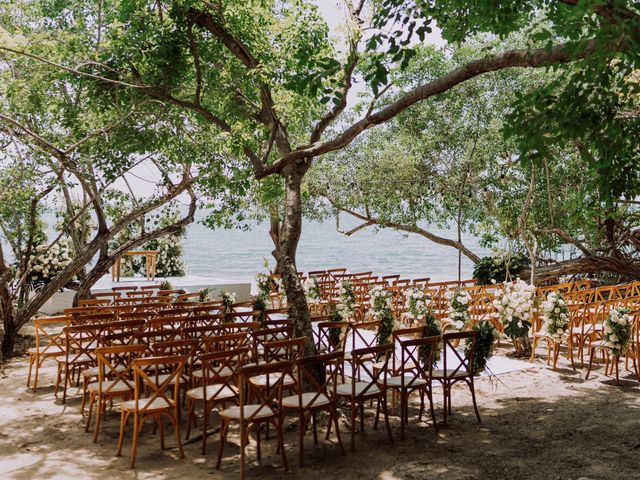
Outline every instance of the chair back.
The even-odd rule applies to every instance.
[[[65,347],[64,329],[59,329],[60,323],[64,324],[65,327],[69,325],[71,318],[67,316],[61,316],[59,317],[43,317],[34,319],[33,323],[35,331],[35,341],[36,355],[46,354],[52,352],[56,352],[60,354],[64,351]]]
[[[344,357],[344,351],[337,351],[303,358],[296,360],[297,385],[308,385],[306,389],[298,388],[299,409],[303,409],[303,403],[305,393],[309,396],[310,392],[313,395],[309,401],[304,401],[305,405],[315,405],[318,399],[324,394],[331,402],[338,400],[336,391],[339,383],[339,376],[343,373]],[[318,378],[318,372],[324,373],[324,378]]]
[[[474,366],[474,356],[477,342],[480,332],[476,330],[472,331],[447,333],[442,336],[443,344],[443,369],[447,377],[461,377],[463,373],[470,377],[475,375]],[[467,358],[464,353],[459,352],[456,346],[459,342],[466,342],[469,338],[471,342],[468,351],[470,352]]]
[[[250,423],[265,416],[279,416],[279,410],[274,410],[274,405],[280,406],[282,402],[284,381],[287,376],[293,379],[292,364],[286,361],[247,365],[241,368],[241,373],[239,381],[240,393],[239,397],[240,423]],[[266,382],[258,386],[251,382],[250,377],[264,376]],[[250,405],[254,408],[246,408]]]
[[[327,353],[338,351],[344,351],[347,338],[348,338],[351,326],[351,322],[318,322],[317,327],[316,348],[318,352]]]
[[[95,352],[98,364],[98,387],[99,395],[108,394],[115,391],[121,391],[122,385],[126,385],[132,392],[134,389],[133,370],[133,361],[144,354],[146,351],[145,345],[121,345],[119,346],[101,347],[96,349]]]
[[[178,402],[173,399],[179,399],[180,378],[187,360],[186,356],[165,356],[161,357],[154,357],[138,358],[133,360],[134,382],[134,397],[137,412],[144,414],[148,410],[159,405],[174,408],[176,417],[178,413]],[[168,393],[173,390],[171,397]],[[162,380],[159,375],[163,375]]]
[[[378,386],[382,391],[386,390],[390,358],[393,352],[394,346],[390,344],[352,350],[350,361],[351,366],[352,388],[351,396],[355,398],[365,398],[376,393]],[[371,358],[376,358],[380,361],[374,366]],[[363,388],[358,388],[357,383],[365,384]]]
[[[430,384],[432,376],[435,355],[440,345],[442,340],[440,336],[432,336],[428,337],[399,340],[400,350],[400,364],[394,373],[400,376],[401,381],[400,384],[401,388],[412,388],[415,386],[423,386],[425,383]]]
[[[302,356],[307,339],[306,337],[293,338],[295,339],[280,340],[264,343],[264,360],[267,362],[272,362],[287,361],[293,363]]]

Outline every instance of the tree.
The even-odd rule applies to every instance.
[[[393,0],[372,3],[374,24],[382,33],[365,39],[361,15],[368,2],[347,3],[352,20],[346,41],[349,50],[340,56],[330,45],[326,27],[313,7],[297,1],[248,3],[221,0],[213,4],[186,0],[171,3],[134,1],[86,2],[77,0],[71,4],[40,10],[40,1],[19,6],[35,10],[35,19],[21,31],[45,35],[48,41],[24,46],[3,42],[0,50],[56,66],[71,76],[93,84],[103,94],[115,95],[123,101],[159,100],[158,109],[170,108],[188,117],[190,125],[197,125],[215,135],[235,154],[243,153],[258,180],[281,174],[285,186],[284,213],[276,250],[292,315],[297,321],[298,334],[310,335],[310,319],[304,293],[296,273],[295,256],[301,229],[302,202],[301,183],[316,157],[343,148],[368,129],[386,122],[416,103],[439,94],[484,73],[515,67],[537,68],[576,62],[601,75],[615,57],[622,66],[606,79],[610,87],[620,73],[637,63],[639,15],[628,2],[620,1],[604,5],[588,2],[545,2],[482,2],[455,0],[434,3]],[[507,34],[539,21],[532,13],[544,9],[549,27],[530,32],[532,37],[546,46],[494,52],[469,62],[398,95],[394,101],[378,108],[376,103],[386,90],[387,64],[405,64],[410,40],[405,33],[424,35],[432,22],[438,22],[446,39],[460,41],[477,32]],[[374,96],[371,107],[359,119],[328,138],[325,133],[346,108],[347,94],[353,83],[357,67],[366,56],[373,56],[364,75],[371,84]],[[90,55],[65,48],[52,39],[62,32],[77,42],[100,44]],[[567,101],[558,102],[559,112],[567,113]],[[624,191],[629,195],[636,186],[626,181]],[[89,17],[97,19],[89,25],[83,20]],[[365,40],[371,53],[364,53]],[[3,11],[17,8],[13,3]]]
[[[488,243],[496,236],[498,228],[493,220],[487,192],[504,176],[505,166],[515,162],[518,152],[514,144],[502,138],[503,119],[509,114],[516,92],[526,92],[543,82],[548,76],[541,72],[500,71],[485,75],[411,107],[384,125],[363,135],[341,151],[324,157],[309,179],[309,190],[319,195],[320,211],[326,200],[331,208],[324,215],[345,213],[361,221],[360,225],[344,233],[351,235],[369,226],[385,227],[419,235],[435,243],[452,247],[476,264],[480,257],[462,243],[461,234],[465,232],[490,236]],[[495,46],[496,42],[469,42],[454,50],[439,48],[418,48],[406,68],[392,73],[390,82],[401,92],[424,81],[424,76],[448,71],[478,56],[482,50]],[[438,235],[430,227],[450,228],[452,224],[458,230],[455,238]],[[385,103],[393,101],[393,95]]]

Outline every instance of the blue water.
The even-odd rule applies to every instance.
[[[297,262],[299,270],[305,271],[339,267],[346,267],[353,271],[372,271],[378,274],[397,274],[412,278],[428,276],[434,281],[457,279],[458,251],[450,247],[437,245],[418,235],[408,235],[387,229],[376,231],[370,227],[349,237],[337,232],[334,220],[322,223],[305,221],[298,250]],[[262,257],[267,257],[272,267],[275,261],[271,255],[273,244],[268,234],[268,224],[256,225],[251,231],[225,230],[211,230],[201,224],[197,223],[188,227],[187,237],[184,242],[185,258],[189,274],[227,278],[238,281],[250,281],[256,272],[264,270]],[[488,252],[479,247],[477,238],[464,234],[463,243],[476,253],[482,255]],[[463,256],[462,263],[462,278],[470,278],[474,264]],[[434,233],[455,239],[455,232],[433,229]],[[357,224],[343,220],[341,227],[348,228]]]
[[[422,237],[412,234],[403,234],[390,229],[375,230],[369,227],[348,237],[336,231],[334,220],[320,222],[304,221],[297,259],[299,270],[305,271],[344,267],[353,272],[372,271],[377,275],[398,274],[410,278],[429,277],[434,281],[457,279],[458,254],[456,249],[435,244]],[[259,224],[249,231],[233,230],[212,230],[196,222],[187,228],[187,235],[183,243],[188,274],[221,278],[231,281],[250,282],[258,271],[264,271],[263,258],[267,258],[272,268],[275,262],[271,254],[273,244],[268,233],[268,223]],[[469,235],[463,235],[463,243],[481,257],[489,252],[479,247],[477,239]],[[472,262],[462,256],[462,278],[470,278],[473,268]],[[455,232],[432,228],[433,233],[449,238],[455,238]],[[347,230],[359,224],[347,218],[342,218],[341,227]],[[50,228],[54,223],[53,215],[46,213],[43,218]],[[54,235],[51,230],[49,235],[52,239]]]

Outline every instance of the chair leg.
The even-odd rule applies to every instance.
[[[288,463],[285,450],[284,443],[284,418],[281,414],[277,421],[278,422],[276,426],[278,438],[278,442],[280,447],[281,455],[284,468],[285,471],[289,471]]]
[[[381,401],[385,420],[386,427],[388,435],[390,442],[393,442],[393,435],[391,429],[389,418],[389,415],[387,402],[385,397],[383,397]]]
[[[133,430],[132,445],[131,454],[130,467],[135,468],[136,455],[137,451],[137,444],[139,432],[141,426],[140,422],[139,415],[137,412],[134,412],[134,421]]]
[[[85,432],[89,432],[89,428],[91,423],[93,404],[95,403],[96,397],[94,393],[90,394],[87,420],[86,423],[85,428]]]
[[[478,423],[481,423],[481,420],[476,400],[474,383],[473,378],[472,376],[469,382],[469,387],[471,392],[473,405],[477,419]]]
[[[27,383],[27,387],[29,388],[31,379],[33,363],[35,357],[33,354],[29,354],[29,366]]]
[[[428,392],[428,394],[427,392],[430,408],[430,412],[433,424],[436,431],[437,433],[438,427],[437,421],[436,419],[434,406],[433,401],[433,394],[430,388]]]
[[[93,438],[93,443],[97,443],[97,440],[100,427],[102,410],[103,410],[103,399],[99,398],[97,403],[96,412],[96,421],[94,433]],[[91,411],[91,404],[89,408]]]
[[[39,373],[40,364],[41,364],[39,359],[37,358],[36,357],[35,364],[34,381],[33,388],[33,392],[35,392],[37,388],[38,379]]]
[[[240,476],[241,480],[245,480],[245,449],[248,442],[248,437],[245,431],[245,425],[241,421],[240,426],[240,447],[241,469],[241,474]]]
[[[161,413],[157,413],[155,417],[155,421],[158,423],[159,427],[161,450],[165,450],[164,431],[164,422]]]
[[[124,412],[124,410],[121,414],[119,434],[119,438],[118,443],[116,456],[121,456],[121,454],[123,443],[125,426],[129,415],[129,412]]]
[[[595,348],[592,348],[590,352],[590,356],[589,363],[587,371],[585,378],[585,380],[588,380],[591,370],[593,362],[593,358],[595,353]]]
[[[178,447],[179,453],[179,457],[180,459],[184,459],[185,457],[182,443],[181,442],[180,425],[179,420],[177,417],[177,412],[174,418],[174,416],[170,416],[170,417],[173,421],[173,425],[175,430],[176,439]]]
[[[616,381],[616,385],[620,386],[619,379],[619,356],[615,356],[614,354],[613,359],[614,363],[615,361],[615,367]]]
[[[221,418],[220,435],[220,442],[216,467],[219,471],[220,468],[226,436],[226,432],[229,424],[229,422]]]
[[[304,443],[305,429],[306,425],[304,412],[301,410],[299,413],[299,463],[300,467],[304,467]]]
[[[351,406],[351,452],[355,451],[355,433],[356,425],[355,427],[356,419],[356,408],[355,399],[352,399]]]
[[[336,435],[341,452],[344,457],[346,455],[346,451],[343,444],[340,431],[339,425],[338,414],[337,410],[334,405],[331,415],[332,416],[336,431]],[[330,419],[328,432],[331,426],[331,419]]]
[[[202,451],[203,456],[206,453],[207,435],[208,426],[209,422],[210,408],[206,401],[205,401],[203,405],[204,412],[203,419],[203,428]]]

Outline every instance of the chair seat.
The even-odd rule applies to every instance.
[[[355,387],[355,395],[359,397],[364,394],[365,397],[380,395],[381,391],[377,385],[373,385],[367,389],[367,387],[371,384],[367,382],[356,382]],[[336,391],[338,395],[343,396],[352,396],[353,389],[352,384],[343,384],[337,386]]]
[[[82,376],[86,378],[97,377],[99,374],[99,367],[92,367],[82,371]],[[115,367],[115,371],[118,372],[125,371],[126,367],[120,365],[120,366]]]
[[[148,399],[132,400],[127,401],[123,402],[120,406],[121,410],[134,410],[138,409],[140,410],[144,409],[146,412],[150,412],[164,410],[168,409],[173,407],[173,402],[169,400],[162,398],[155,398],[150,404]]]
[[[233,370],[231,368],[227,367],[223,367],[223,368],[218,371],[217,370],[217,375],[222,378],[226,378],[232,375],[233,374]],[[194,370],[196,371],[192,371],[192,377],[200,379],[204,376],[203,370]]]
[[[326,395],[322,394],[319,395],[315,392],[308,392],[302,394],[302,407],[305,409],[310,408],[314,408],[328,405],[331,403],[329,399]],[[292,395],[283,398],[281,403],[283,407],[290,408],[299,408],[300,404],[299,395]]]
[[[172,376],[172,374],[168,373],[166,374],[162,374],[158,375],[156,380],[156,381],[158,385],[162,385],[166,380]],[[180,377],[176,377],[181,384],[183,383],[183,379]],[[175,378],[168,383],[172,386],[175,382]],[[150,376],[150,378],[156,378],[155,376]]]
[[[234,386],[224,386],[220,384],[207,385],[206,390],[201,387],[191,389],[187,391],[187,396],[192,399],[201,401],[204,400],[208,401],[230,399],[238,396],[238,389]]]
[[[62,364],[68,363],[71,364],[81,364],[92,363],[96,360],[88,354],[83,354],[77,355],[73,354],[68,356],[68,359],[66,355],[62,355],[55,358],[55,362]]]
[[[39,352],[36,346],[28,349],[28,353],[32,355],[36,354],[42,356],[58,356],[65,353],[64,348],[56,346],[50,346],[46,347],[40,347]]]
[[[267,381],[270,387],[277,383],[282,376],[282,373],[274,372],[275,373],[266,374],[255,376],[249,378],[249,382],[253,385],[260,387],[267,387]],[[291,375],[287,374],[283,380],[283,386],[287,387],[288,386],[295,385],[296,381]]]
[[[442,370],[432,370],[432,378],[435,379],[454,378],[452,379],[470,377],[466,370],[462,369],[458,370],[447,369],[446,371]]]
[[[106,392],[112,394],[123,394],[131,392],[132,388],[124,382],[120,380],[113,380],[101,382],[102,388],[102,392],[105,393]],[[100,383],[92,383],[88,385],[88,390],[93,393],[98,393],[100,389]]]
[[[277,416],[275,412],[272,408],[266,406],[256,405],[246,405],[243,407],[244,413],[244,417],[245,419],[255,414],[256,414],[255,419],[265,419]],[[219,412],[219,416],[231,419],[240,420],[240,406],[234,406]]]
[[[428,385],[428,381],[421,377],[417,377],[414,375],[404,375],[404,385],[403,382],[403,376],[399,375],[387,378],[387,386],[394,388],[415,388],[424,386]]]

